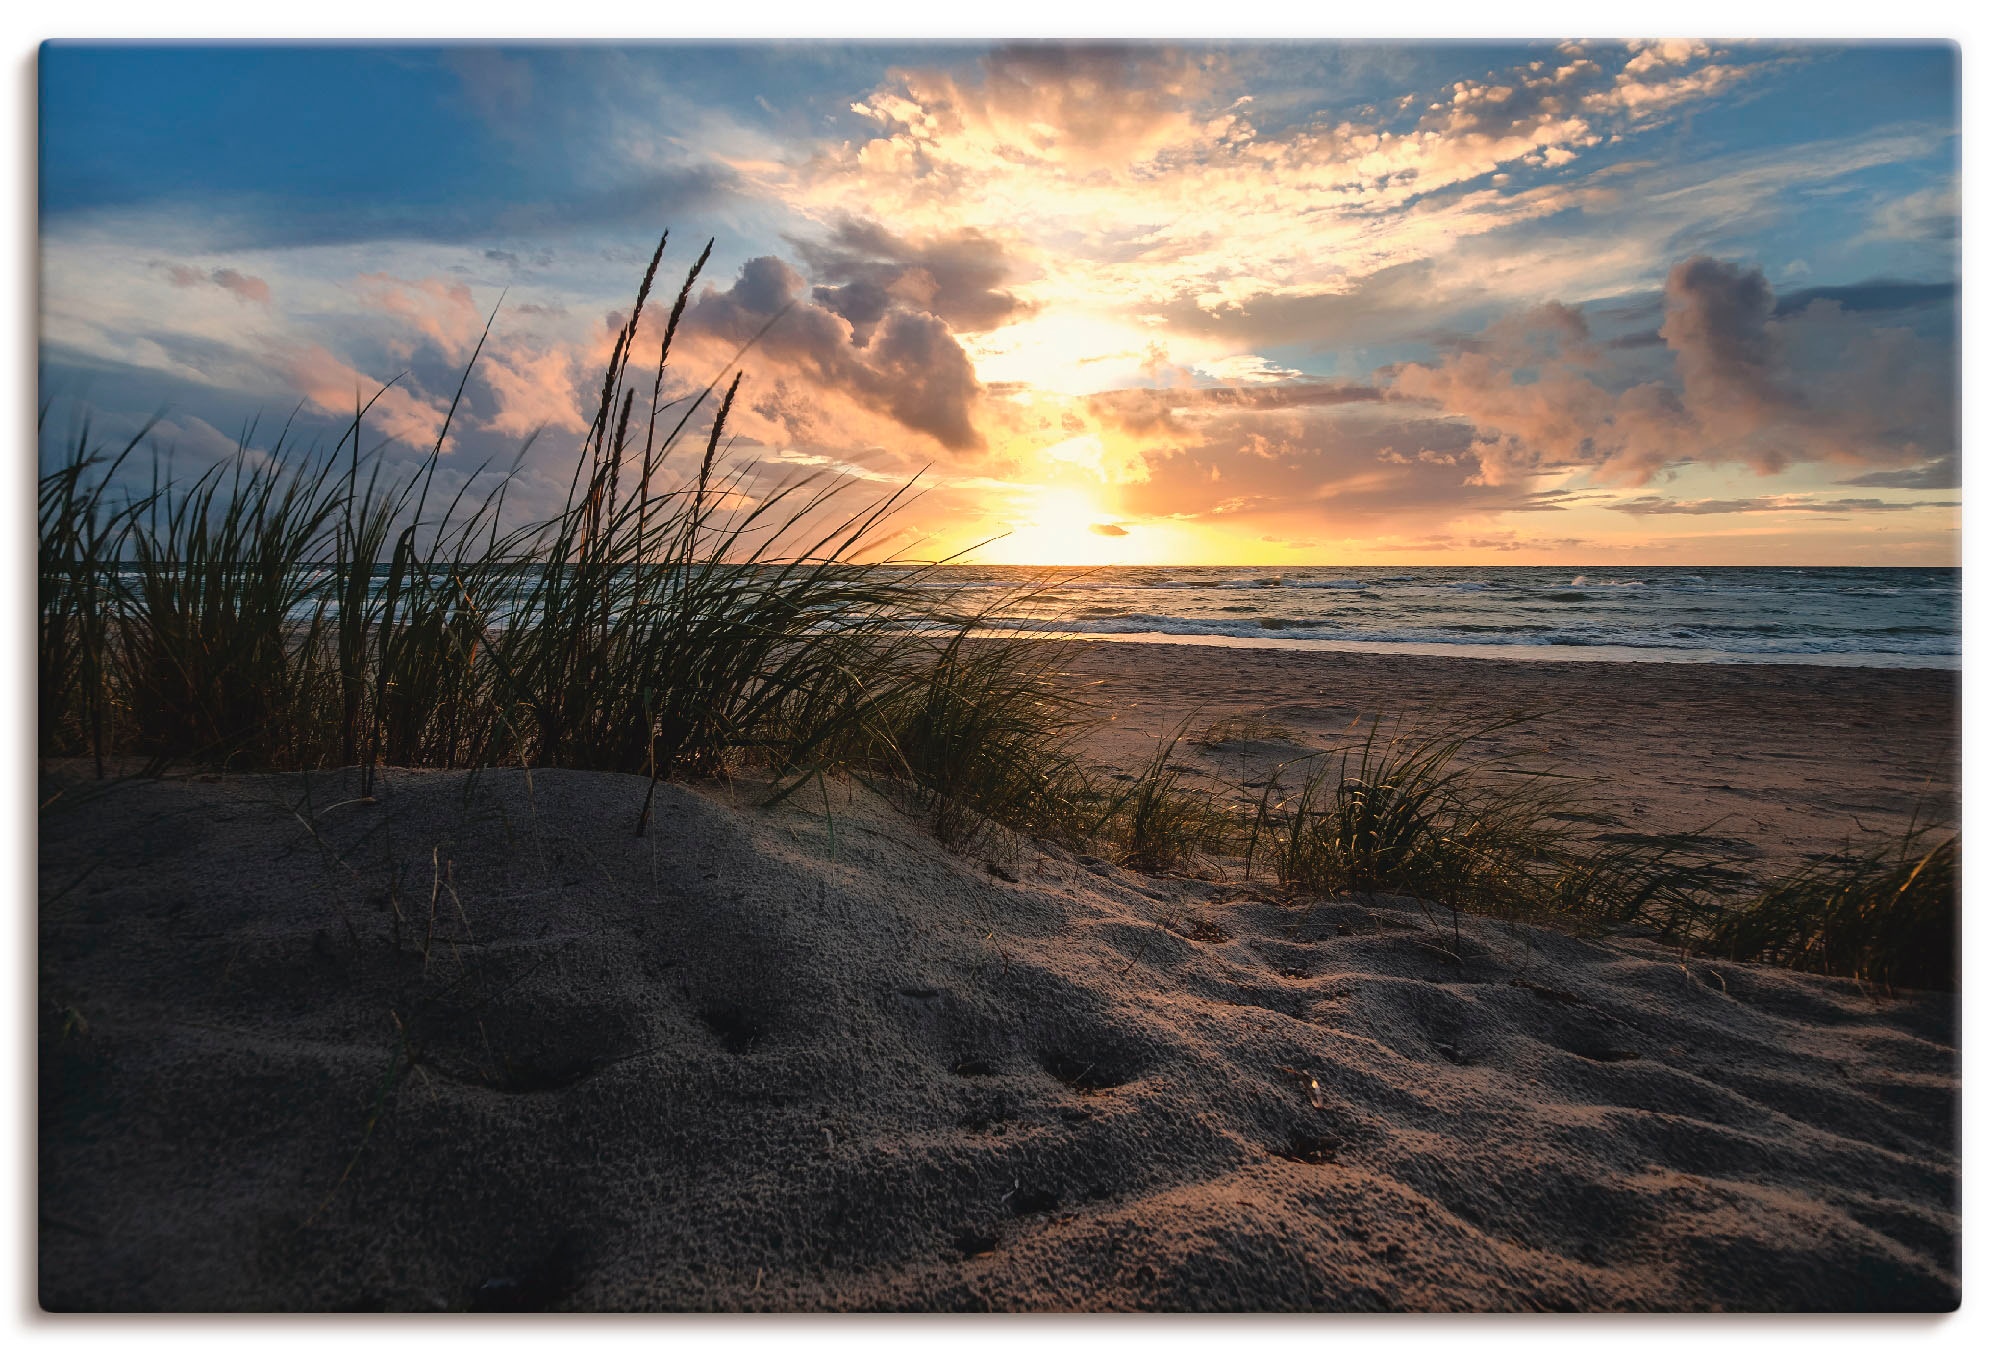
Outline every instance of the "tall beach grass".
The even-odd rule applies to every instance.
[[[1080,812],[1082,773],[1063,740],[1076,719],[1048,690],[1042,644],[966,644],[972,622],[926,568],[862,562],[906,493],[850,504],[840,483],[806,477],[758,484],[728,458],[727,427],[743,375],[662,403],[675,334],[708,252],[693,263],[663,324],[657,358],[637,361],[638,338],[667,240],[662,236],[611,356],[563,505],[548,518],[515,524],[505,511],[512,473],[471,473],[446,495],[440,470],[457,398],[427,454],[399,474],[364,448],[371,405],[362,403],[330,454],[300,447],[286,434],[177,483],[155,453],[151,475],[132,473],[144,436],[107,455],[83,432],[40,483],[40,746],[43,756],[90,756],[100,774],[112,759],[270,770],[357,766],[366,778],[378,766],[561,766],[666,776],[715,774],[748,764],[791,778],[851,768],[891,773],[923,793],[940,834],[963,835],[970,816],[1020,822]]]

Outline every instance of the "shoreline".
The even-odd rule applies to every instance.
[[[1930,670],[1962,672],[1963,654],[1813,653],[1741,654],[1712,649],[1569,644],[1507,644],[1381,643],[1342,639],[1266,638],[1212,634],[1174,634],[1155,631],[1121,634],[1055,630],[1036,635],[1086,642],[1281,651],[1330,652],[1389,657],[1410,656],[1532,663],[1575,663],[1718,666],[1800,666],[1820,668],[1876,670]],[[991,637],[1014,636],[996,630]]]

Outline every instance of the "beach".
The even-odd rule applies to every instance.
[[[61,1313],[1593,1312],[1952,1313],[1963,1299],[1964,690],[1960,44],[1662,39],[1274,44],[1193,37],[1166,42],[44,42],[27,56],[37,88],[36,1273],[40,1310]]]
[[[644,777],[562,771],[384,772],[364,801],[355,775],[187,775],[98,786],[76,764],[46,766],[40,838],[40,1297],[45,1309],[1946,1310],[1959,1302],[1958,997],[1935,992],[1888,999],[1849,982],[1682,955],[1641,938],[1451,917],[1419,898],[1351,896],[1309,904],[1231,876],[1148,877],[1050,843],[1004,834],[954,853],[883,796],[844,781],[764,810],[756,781],[661,785],[643,838]],[[1119,717],[1093,746],[1109,761],[1146,751],[1163,723],[1260,713],[1295,740],[1225,741],[1191,753],[1216,772],[1343,734],[1356,717],[1454,708],[1482,718],[1535,702],[1550,715],[1511,732],[1607,778],[1655,830],[1735,812],[1720,829],[1770,865],[1837,839],[1847,815],[1883,831],[1938,763],[1955,766],[1956,678],[1948,673],[1518,664],[1096,644],[1065,654],[1066,679]]]
[[[1182,748],[1177,758],[1253,799],[1273,769],[1316,751],[1355,744],[1379,718],[1383,736],[1427,731],[1445,724],[1478,729],[1520,714],[1527,719],[1476,739],[1467,754],[1536,771],[1575,776],[1577,789],[1638,832],[1659,835],[1702,830],[1727,853],[1765,868],[1789,866],[1811,855],[1877,845],[1901,836],[1919,805],[1949,821],[1958,815],[1960,674],[1955,671],[1756,664],[1568,661],[1332,653],[1160,643],[1087,641],[1070,644],[1062,688],[1104,718],[1088,739],[1096,758],[1107,765],[1137,764],[1185,722],[1193,742],[1214,726],[1251,719],[1254,736]]]

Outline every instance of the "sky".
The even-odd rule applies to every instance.
[[[686,395],[741,364],[730,447],[746,502],[804,473],[844,483],[857,507],[916,476],[922,489],[876,544],[909,556],[1052,564],[1954,564],[1959,554],[1959,65],[1951,46],[1675,42],[1660,43],[200,47],[45,45],[40,56],[41,356],[45,459],[83,423],[111,438],[157,416],[154,437],[186,471],[270,440],[279,425],[330,445],[356,403],[395,377],[368,414],[372,441],[407,463],[431,446],[490,314],[493,322],[445,445],[450,476],[517,464],[523,508],[559,502],[658,232],[670,230],[638,349],[656,351],[664,308],[711,237],[668,367],[666,397]]]

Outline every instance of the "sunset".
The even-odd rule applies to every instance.
[[[46,1327],[111,1313],[1571,1313],[1890,1314],[1799,1334],[1956,1336],[1967,1291],[1963,1093],[1966,717],[1964,506],[1960,45],[1928,40],[44,43],[36,52],[37,592],[34,878],[36,1300]],[[503,1318],[425,1322],[485,1338]]]
[[[188,464],[229,453],[250,418],[339,426],[361,391],[404,377],[374,408],[378,430],[410,455],[427,448],[489,312],[499,309],[449,447],[453,466],[511,458],[538,428],[529,473],[552,483],[595,407],[594,383],[661,225],[673,276],[716,238],[668,373],[672,392],[702,387],[754,336],[734,428],[738,454],[886,483],[921,473],[930,493],[899,519],[896,546],[941,558],[1006,535],[971,560],[1071,564],[1952,564],[1958,545],[1959,152],[1954,52],[1946,47],[1681,42],[1483,46],[864,46],[289,49],[50,49],[44,60],[43,365],[58,434],[79,399],[107,430],[156,414]]]

